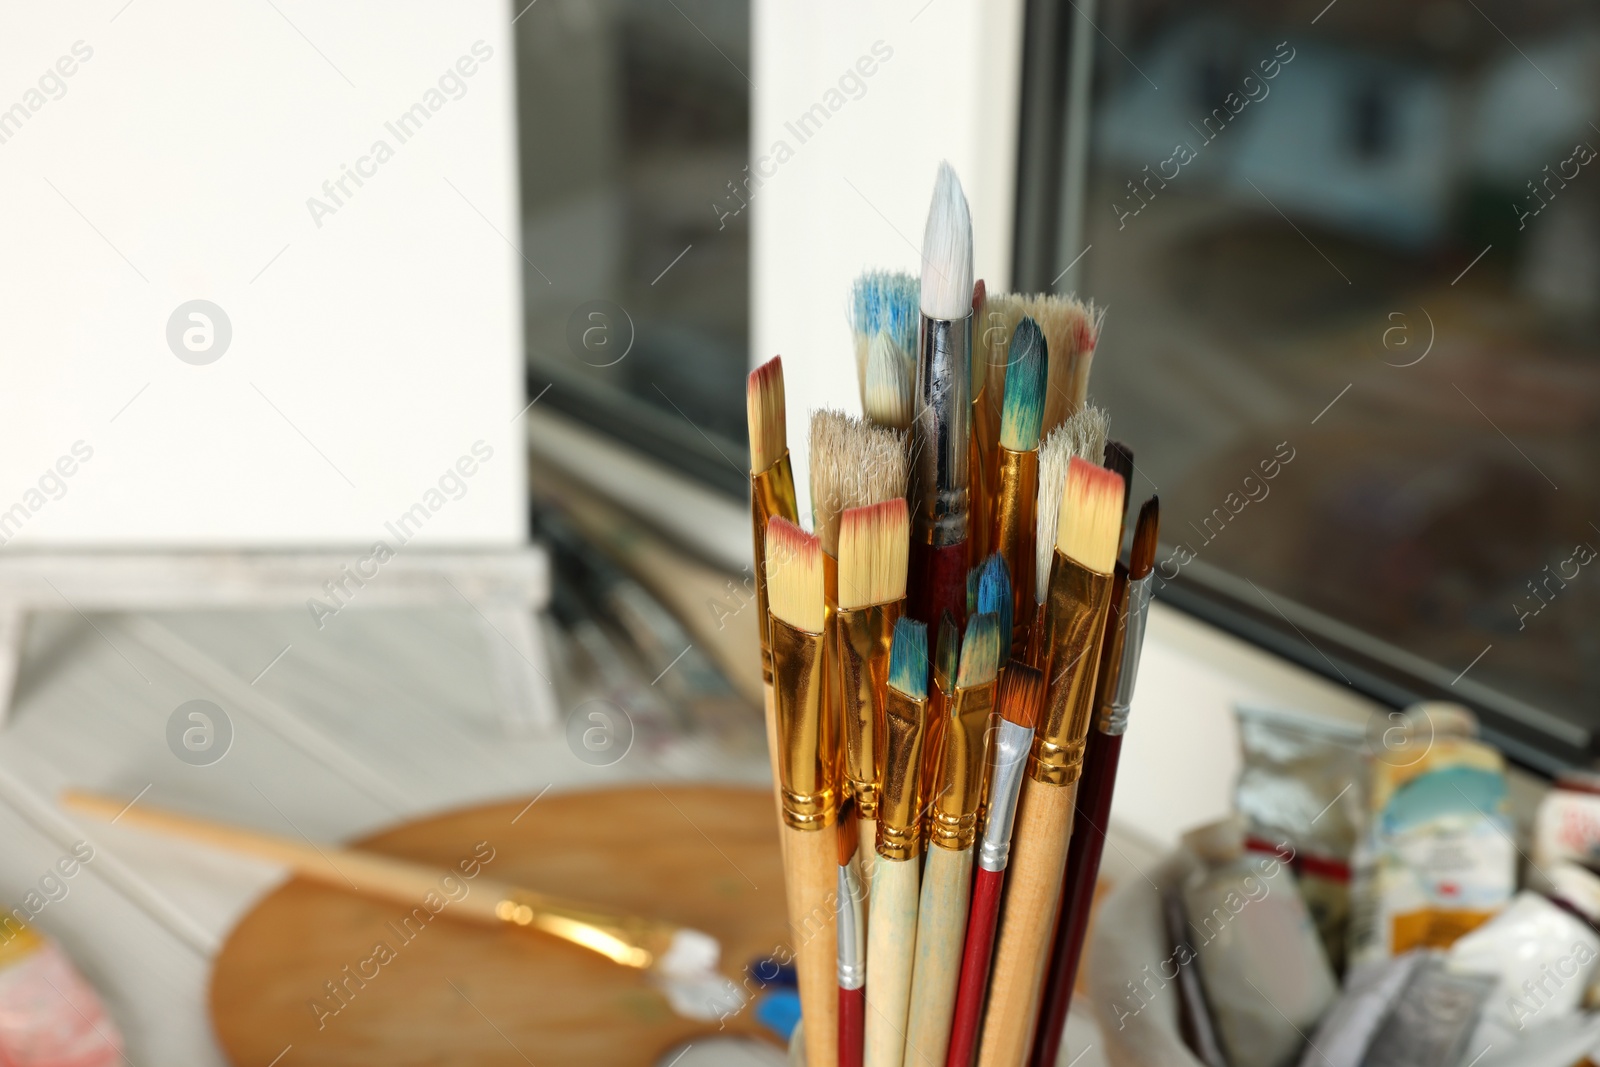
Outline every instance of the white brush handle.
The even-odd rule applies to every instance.
[[[893,860],[879,857],[873,877],[869,916],[864,1067],[902,1067],[905,1045],[917,927],[919,860]]]
[[[956,851],[933,846],[929,851],[921,889],[915,960],[905,1057],[906,1067],[944,1067],[950,1037],[954,1004],[961,965],[973,862],[973,848]]]
[[[809,1067],[837,1067],[837,1012],[838,1008],[836,906],[837,878],[837,827],[831,824],[822,829],[805,831],[785,827],[783,852],[791,943],[795,951],[798,989],[803,1017],[808,1021],[807,1055]]]

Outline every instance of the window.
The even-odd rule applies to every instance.
[[[1019,195],[1018,287],[1072,289],[1110,306],[1091,389],[1137,457],[1136,496],[1160,490],[1163,505],[1162,596],[1250,635],[1316,670],[1394,702],[1437,695],[1476,705],[1496,739],[1527,764],[1587,762],[1600,715],[1600,253],[1600,30],[1576,5],[1444,0],[1418,5],[1104,2],[1092,7],[1030,4]]]
[[[721,457],[745,453],[744,377],[748,367],[748,216],[738,199],[749,154],[749,4],[744,0],[678,0],[673,4],[626,0],[545,0],[522,7],[517,22],[525,306],[530,398],[562,409],[732,492],[745,493],[744,478]]]

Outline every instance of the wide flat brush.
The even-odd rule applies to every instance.
[[[1034,575],[1036,602],[1027,651],[1028,662],[1039,666],[1044,650],[1044,613],[1048,595],[1064,488],[1070,463],[1074,457],[1097,463],[1104,453],[1110,420],[1103,409],[1088,404],[1046,435],[1040,444],[1039,477],[1036,512],[1035,570]]]
[[[977,1042],[978,1027],[985,1004],[993,946],[1020,787],[1033,738],[1036,718],[1046,692],[1043,672],[1015,660],[1008,665],[999,688],[998,708],[1001,715],[990,754],[989,794],[962,952],[962,958],[945,1067],[970,1067]]]
[[[1104,313],[1102,309],[1069,296],[1040,294],[1021,297],[1019,302],[1022,313],[1035,319],[1045,335],[1049,352],[1042,432],[1048,433],[1086,405],[1089,374],[1098,341]],[[1090,459],[1098,463],[1099,455],[1097,451]]]
[[[1034,613],[1035,525],[1039,478],[1039,447],[1043,410],[1046,352],[1044,338],[1035,320],[1024,316],[1013,333],[998,449],[998,486],[991,542],[994,550],[1003,557],[1012,577],[1012,614],[1024,645],[1032,628]]]
[[[857,854],[858,836],[853,800],[847,798],[840,807],[837,838],[838,876],[836,894],[838,1005],[838,1067],[862,1067],[865,1010],[866,900],[860,861]]]
[[[921,836],[919,773],[928,705],[927,627],[904,617],[895,625],[885,727],[885,760],[869,911],[865,1043],[865,1067],[900,1067],[903,1061],[916,937]]]
[[[928,852],[921,889],[909,1022],[906,1032],[906,1060],[910,1064],[942,1065],[947,1051],[967,917],[978,816],[988,765],[988,747],[1002,643],[1001,622],[995,614],[976,614],[967,623],[953,697],[943,715],[944,729],[935,790],[927,802],[931,812]]]
[[[903,496],[843,512],[840,525],[839,604],[834,620],[841,687],[840,717],[846,782],[862,824],[859,835],[868,861],[875,842],[883,751],[882,725],[885,712],[893,630],[903,611],[909,546],[909,517]]]
[[[1088,739],[1083,776],[1078,792],[1076,817],[1066,863],[1067,882],[1056,928],[1055,945],[1045,989],[1042,1014],[1032,1053],[1032,1067],[1053,1067],[1057,1057],[1088,927],[1111,809],[1123,735],[1126,731],[1148,612],[1159,523],[1159,502],[1153,496],[1140,509],[1128,567],[1117,565],[1096,697],[1097,715]]]
[[[1047,693],[1021,794],[1005,916],[1000,928],[979,1053],[980,1067],[1015,1067],[1028,1057],[1037,1018],[1053,923],[1057,915],[1085,741],[1092,716],[1099,647],[1106,621],[1123,506],[1124,486],[1119,476],[1075,456],[1069,465],[1061,506],[1045,621]]]
[[[769,523],[766,546],[773,659],[785,881],[790,932],[795,956],[809,1067],[833,1067],[837,1059],[837,953],[834,891],[837,884],[837,833],[836,750],[833,721],[824,712],[826,617],[823,552],[817,537],[776,516]]]
[[[751,499],[757,615],[756,620],[760,635],[764,706],[770,761],[776,790],[778,780],[777,733],[774,723],[775,712],[770,637],[765,541],[769,519],[777,517],[798,523],[796,492],[787,444],[785,393],[781,357],[775,357],[751,372],[747,380],[747,416],[750,456]]]
[[[965,617],[963,584],[968,565],[971,351],[973,276],[971,220],[967,202],[953,170],[944,162],[938,172],[924,236],[912,451],[914,458],[912,601],[908,608],[913,617],[932,625],[946,609],[960,622]]]
[[[918,319],[918,278],[909,272],[870,270],[859,275],[852,284],[849,315],[860,390],[865,411],[870,348],[873,339],[882,333],[909,359],[915,348]]]

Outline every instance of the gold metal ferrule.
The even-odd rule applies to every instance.
[[[886,859],[903,860],[912,858],[920,852],[921,822],[920,771],[928,707],[927,699],[914,699],[891,687],[886,698],[885,759],[875,845],[877,853]]]
[[[1013,600],[1013,647],[1025,647],[1035,608],[1035,512],[1038,489],[1038,453],[1034,451],[1018,452],[999,445],[999,476],[995,506],[991,551],[1002,555],[1010,571]]]
[[[831,763],[830,780],[839,792],[835,801],[836,805],[843,800],[844,754],[838,742],[841,732],[842,683],[836,621],[838,610],[838,557],[824,551],[822,555],[824,582],[824,636],[822,716],[828,727],[833,743],[826,751]]]
[[[1095,689],[1093,728],[1102,733],[1111,733],[1113,708],[1124,661],[1127,635],[1127,568],[1119,560],[1115,568],[1107,618],[1100,649],[1100,663]]]
[[[1054,554],[1046,612],[1044,657],[1047,691],[1033,747],[1029,774],[1042,784],[1062,786],[1075,783],[1081,774],[1086,740],[1092,714],[1099,663],[1100,644],[1108,612],[1112,576],[1082,566],[1057,550]]]
[[[935,792],[930,799],[932,813],[929,834],[931,844],[950,850],[964,850],[974,843],[988,762],[988,745],[997,683],[991,681],[980,685],[957,689],[951,698],[945,719],[940,768]]]
[[[804,632],[773,616],[771,626],[781,802],[785,824],[800,830],[821,830],[832,823],[837,805],[834,774],[836,758],[832,724],[824,714],[823,692],[826,680],[825,634]]]
[[[767,469],[751,474],[751,510],[754,532],[754,564],[758,627],[760,636],[763,682],[772,683],[772,657],[770,640],[766,568],[765,538],[769,519],[775,515],[798,523],[798,509],[789,453],[785,451],[784,455]]]
[[[841,723],[845,777],[863,819],[877,819],[883,759],[883,738],[888,672],[893,629],[903,610],[903,601],[852,610],[841,610],[835,615],[841,695]]]
[[[651,920],[612,915],[562,903],[532,892],[514,891],[495,905],[495,916],[508,923],[539,930],[600,954],[622,965],[642,969],[650,967],[669,951],[677,930],[675,926]]]

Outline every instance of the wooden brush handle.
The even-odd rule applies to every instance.
[[[901,1067],[904,1057],[917,924],[919,869],[918,859],[895,860],[879,857],[873,876],[868,938],[866,1043],[864,1060],[866,1067]]]
[[[1002,891],[1005,880],[1005,871],[989,871],[980,867],[973,886],[950,1038],[945,1067],[970,1067],[976,1046],[979,1021],[984,1007]]]
[[[966,576],[968,568],[968,542],[939,548],[917,543],[914,539],[908,615],[928,625],[936,634],[942,611],[950,611],[958,628],[964,627],[966,612]]]
[[[868,918],[870,930],[870,906],[872,875],[879,861],[875,846],[877,819],[859,819],[858,854],[862,876],[862,907]]]
[[[865,1003],[865,987],[852,990],[840,989],[838,993],[839,1028],[838,1033],[838,1067],[863,1067],[863,1052]]]
[[[1053,928],[1057,915],[1076,792],[1075,786],[1044,785],[1029,777],[1023,782],[1008,871],[1005,913],[999,932],[978,1057],[979,1067],[1016,1067],[1026,1062],[1031,1047]]]
[[[1032,1067],[1054,1067],[1073,993],[1095,893],[1123,737],[1094,731],[1090,735],[1083,774],[1078,791],[1077,811],[1066,862],[1066,878],[1053,952],[1042,1001],[1042,1012],[1031,1059]]]
[[[962,958],[974,853],[973,847],[958,851],[935,847],[929,850],[921,892],[911,1002],[905,1056],[908,1067],[943,1067],[950,1038],[952,1017]]]
[[[791,944],[795,952],[799,994],[805,1029],[808,1067],[834,1067],[837,1058],[838,1008],[836,920],[835,907],[838,875],[836,829],[832,824],[820,830],[799,830],[785,826],[784,866]]]

